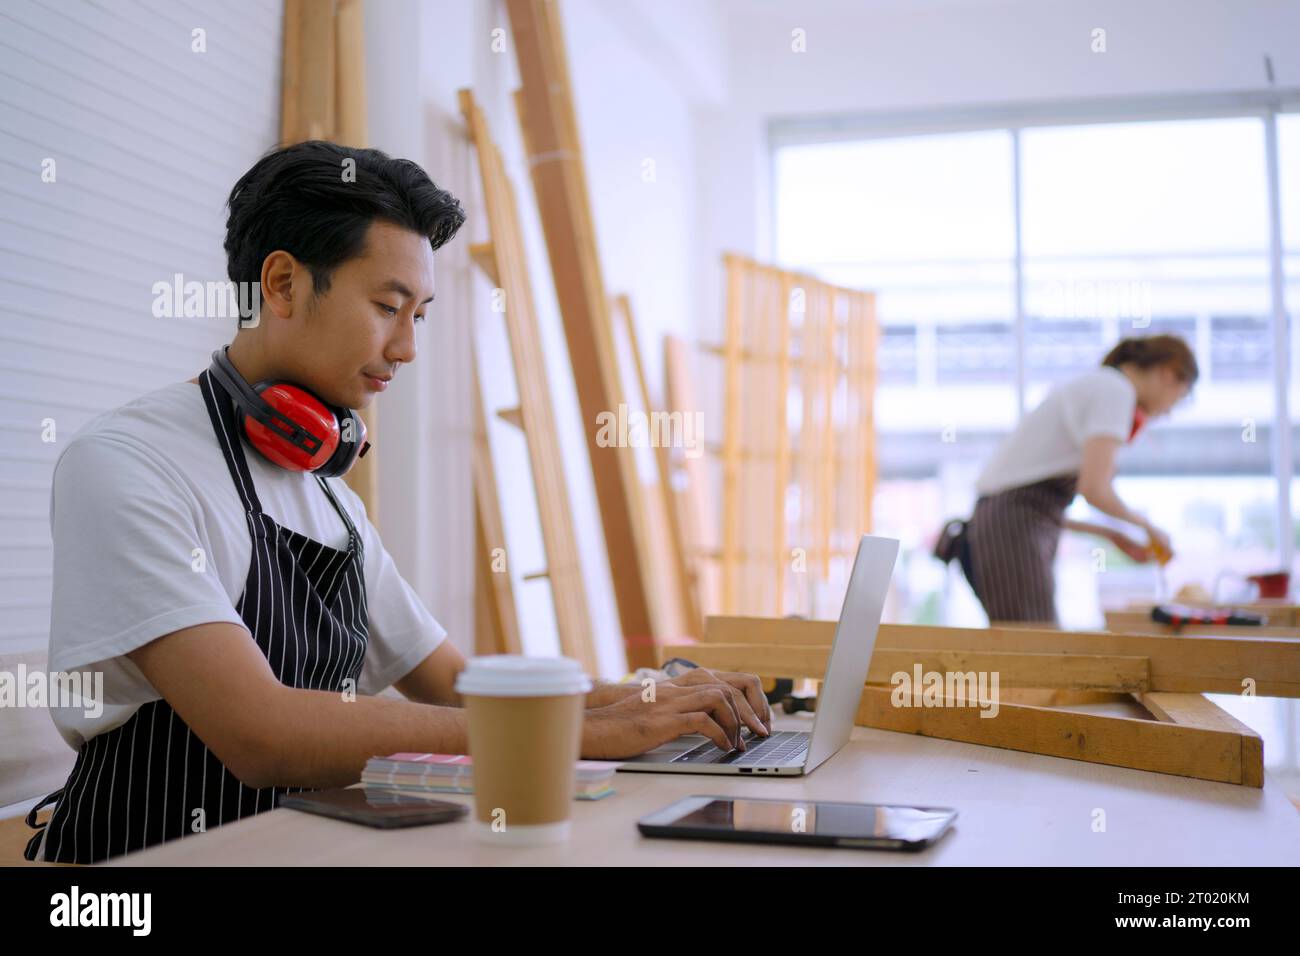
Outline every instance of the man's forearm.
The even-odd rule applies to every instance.
[[[586,695],[585,708],[603,707],[623,699],[631,694],[639,692],[641,684],[627,684],[598,680],[594,680],[592,690]]]
[[[263,744],[259,780],[242,782],[251,786],[341,787],[356,783],[368,758],[402,751],[464,754],[469,750],[464,709],[436,706],[382,697],[358,696],[352,701],[335,692],[284,688],[268,709],[265,725],[272,742]]]

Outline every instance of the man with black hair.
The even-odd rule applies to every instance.
[[[453,238],[465,219],[459,203],[413,162],[315,140],[274,150],[257,162],[231,189],[225,246],[230,281],[256,285],[261,310],[197,378],[163,387],[92,420],[71,441],[56,462],[50,510],[55,562],[49,667],[103,671],[105,699],[97,714],[54,708],[55,724],[79,756],[64,788],[46,798],[55,813],[28,846],[27,859],[89,863],[197,832],[275,807],[283,793],[355,784],[368,757],[400,751],[463,753],[468,749],[465,721],[453,684],[465,661],[397,570],[360,500],[337,475],[335,461],[355,462],[346,428],[417,352],[417,329],[434,301],[434,251]],[[634,756],[685,733],[705,733],[723,748],[743,746],[742,723],[761,735],[770,732],[770,713],[756,677],[699,670],[657,686],[654,703],[643,700],[641,686],[598,685],[587,698],[581,753],[592,758]],[[327,443],[296,415],[319,416]],[[392,684],[405,700],[374,696]]]

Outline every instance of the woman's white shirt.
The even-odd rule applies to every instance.
[[[1101,436],[1127,441],[1131,433],[1136,405],[1136,391],[1130,379],[1117,368],[1103,366],[1055,387],[1033,411],[1024,417],[1015,430],[1003,440],[980,474],[976,486],[978,495],[990,495],[1052,477],[1077,473],[1081,467],[1084,445],[1088,439]]]

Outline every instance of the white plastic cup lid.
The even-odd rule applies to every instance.
[[[455,689],[457,693],[474,696],[515,697],[556,696],[588,693],[593,686],[578,661],[564,657],[531,657],[520,655],[493,655],[470,658],[456,680]]]

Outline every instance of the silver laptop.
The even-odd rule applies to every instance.
[[[725,774],[801,775],[812,771],[848,742],[867,675],[885,599],[899,548],[898,540],[864,535],[860,542],[829,658],[811,732],[774,730],[767,738],[745,731],[746,750],[721,750],[704,735],[687,735],[620,764],[621,771]]]

